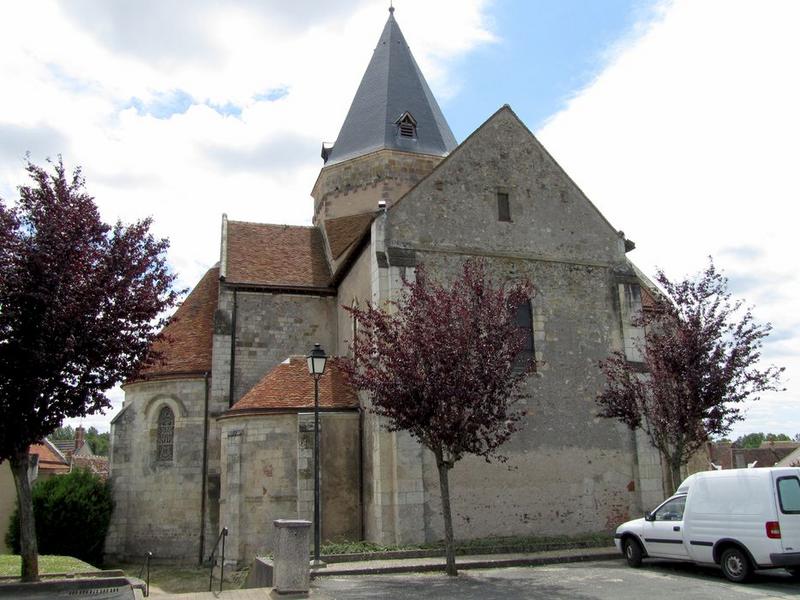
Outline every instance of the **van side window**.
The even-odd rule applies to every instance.
[[[796,477],[782,477],[777,480],[778,494],[782,513],[800,513],[800,480]]]
[[[654,514],[654,521],[679,521],[683,520],[684,508],[685,510],[686,496],[682,497],[676,498],[667,502],[657,509],[657,510]]]

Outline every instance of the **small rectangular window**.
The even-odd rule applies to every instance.
[[[498,216],[498,220],[501,221],[510,222],[511,220],[509,200],[509,194],[505,192],[497,192]]]
[[[777,484],[781,509],[784,514],[795,514],[800,513],[800,480],[796,477],[782,477],[777,480]]]

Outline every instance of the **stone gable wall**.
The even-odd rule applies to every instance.
[[[623,323],[619,282],[632,280],[633,274],[625,259],[624,241],[510,111],[503,108],[393,207],[374,225],[373,300],[393,298],[400,286],[400,274],[413,274],[413,267],[423,262],[433,276],[447,281],[458,274],[464,260],[482,256],[496,281],[524,276],[531,279],[539,292],[532,306],[537,372],[528,379],[527,425],[504,446],[507,464],[487,464],[479,459],[466,458],[450,474],[456,536],[466,538],[505,535],[571,534],[609,530],[640,510],[636,438],[622,425],[598,417],[594,399],[604,382],[596,363],[614,350],[623,350],[632,333]],[[369,498],[367,528],[371,539],[391,541],[431,541],[442,537],[438,478],[432,455],[401,434],[389,437],[376,425],[367,428],[365,463],[375,478]],[[497,192],[509,195],[511,222],[498,220]]]

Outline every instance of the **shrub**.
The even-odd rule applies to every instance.
[[[113,504],[110,483],[86,470],[78,469],[66,475],[55,476],[35,484],[32,491],[39,554],[72,556],[97,566],[102,563],[103,547],[110,520]],[[18,510],[14,511],[6,537],[6,544],[18,555],[20,548]]]

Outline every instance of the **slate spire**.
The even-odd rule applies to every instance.
[[[333,148],[323,148],[322,154],[326,164],[333,164],[384,148],[442,156],[447,154],[458,145],[407,44],[394,16],[394,8],[390,7],[390,14]]]

